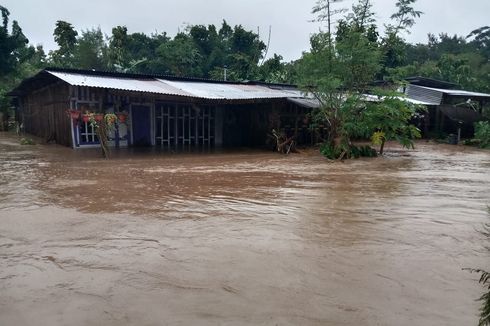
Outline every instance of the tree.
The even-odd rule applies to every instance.
[[[311,51],[303,55],[300,66],[301,85],[306,90],[313,93],[320,103],[320,107],[312,114],[313,125],[326,125],[328,129],[328,134],[322,147],[322,153],[330,158],[344,158],[355,157],[362,154],[371,156],[374,152],[368,148],[360,149],[353,145],[351,140],[356,137],[370,138],[375,134],[384,136],[383,146],[386,139],[397,139],[403,145],[408,147],[412,145],[410,138],[420,136],[420,132],[413,126],[409,122],[415,112],[404,101],[398,100],[395,95],[380,97],[374,102],[367,101],[367,92],[374,92],[370,84],[381,69],[381,52],[378,44],[372,34],[376,30],[370,1],[360,0],[358,4],[354,5],[351,13],[339,25],[339,30],[334,45],[329,40],[329,35],[324,33],[318,33],[311,38]]]
[[[383,154],[386,141],[395,140],[399,142],[404,148],[414,148],[413,140],[421,137],[420,130],[410,122],[418,113],[422,108],[416,106],[406,102],[399,95],[394,92],[378,92],[379,97],[379,101],[371,102],[366,102],[366,108],[360,123],[355,127],[354,134],[358,131],[358,136],[367,138],[371,138],[373,144],[380,146],[380,154]]]
[[[328,136],[325,140],[326,146],[337,156],[344,156],[351,146],[351,134],[348,126],[358,118],[362,105],[362,96],[379,68],[379,52],[364,35],[358,32],[351,32],[340,41],[336,42],[336,50],[332,60],[333,65],[329,66],[328,36],[322,38],[317,35],[312,38],[312,52],[303,55],[300,71],[302,87],[313,93],[320,103],[320,108],[313,113],[314,123],[327,125],[329,130]]]
[[[74,66],[74,52],[77,42],[77,37],[78,33],[70,23],[64,21],[58,20],[53,34],[55,42],[58,44],[58,49],[50,52],[51,61],[56,65],[63,67],[70,67]]]
[[[372,10],[373,5],[371,0],[358,0],[358,3],[353,5],[351,13],[346,17],[348,22],[350,22],[357,32],[361,32],[363,33],[367,31],[370,27],[375,26],[375,14]]]
[[[226,62],[231,74],[234,80],[239,80],[254,79],[256,75],[258,63],[263,57],[263,53],[266,48],[266,46],[259,38],[258,34],[250,31],[246,31],[241,25],[237,25],[234,29],[231,37],[229,41],[230,43],[230,51],[227,55]]]
[[[114,68],[117,70],[123,71],[130,67],[130,60],[128,52],[129,38],[126,26],[117,26],[112,29],[112,35],[110,38],[108,51],[109,57],[109,66]]]
[[[150,35],[147,35],[143,33],[134,33],[132,34],[128,34],[126,48],[126,52],[125,56],[128,61],[125,65],[126,66],[125,71],[129,71],[137,73],[159,73],[160,62],[158,60],[157,48],[171,40],[166,33],[154,33]]]
[[[485,55],[487,59],[490,59],[490,26],[485,26],[474,30],[466,37],[467,39],[474,38],[472,42],[473,43],[475,44],[477,48],[481,51],[483,55]]]
[[[388,74],[386,69],[394,68],[405,64],[406,58],[406,44],[404,40],[401,36],[402,32],[410,33],[410,28],[414,26],[416,17],[417,19],[422,15],[422,11],[417,11],[413,7],[417,0],[398,0],[396,4],[398,11],[390,16],[394,24],[389,24],[385,26],[386,34],[382,41],[381,47],[382,46],[384,58],[383,66],[386,67],[384,68],[380,77],[383,78]]]
[[[9,29],[9,17],[10,13],[7,8],[0,6],[0,10],[2,17],[2,23],[0,26],[0,130],[6,130],[9,118],[13,113],[11,102],[11,98],[6,95],[22,80],[30,76],[43,65],[45,58],[44,52],[41,46],[36,47],[28,46],[28,40],[16,20],[12,21],[10,32]]]
[[[288,77],[287,73],[286,66],[283,62],[283,57],[280,55],[274,54],[272,58],[267,59],[259,68],[259,75],[260,79],[267,82],[280,83],[288,83]]]
[[[9,17],[10,13],[7,8],[0,6],[0,11],[2,15],[2,25],[0,28],[0,75],[8,74],[14,71],[23,59],[23,50],[28,43],[28,40],[23,33],[17,21],[12,21],[11,33],[8,29]]]
[[[157,49],[158,60],[160,72],[177,76],[187,76],[202,77],[202,71],[200,65],[202,58],[198,49],[187,33],[178,33],[174,39],[159,46]]]
[[[417,0],[398,0],[396,4],[398,11],[390,17],[395,23],[395,25],[388,25],[387,27],[388,33],[392,33],[396,36],[403,31],[410,33],[410,28],[414,26],[415,22],[415,19],[420,17],[423,13],[420,11],[415,10],[413,6]]]
[[[77,45],[74,51],[74,61],[77,68],[86,69],[93,69],[102,70],[107,68],[108,62],[107,54],[108,50],[101,29],[100,28],[82,31],[82,35],[77,41]]]
[[[323,22],[327,24],[328,41],[329,49],[333,49],[332,42],[332,34],[333,22],[332,20],[336,15],[347,12],[345,8],[335,9],[332,7],[336,4],[341,2],[345,0],[317,0],[316,5],[313,7],[312,14],[317,14],[317,18],[316,21]],[[331,59],[332,53],[329,53],[329,60]]]

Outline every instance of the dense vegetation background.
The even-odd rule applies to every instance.
[[[106,35],[98,28],[93,27],[77,32],[69,22],[58,21],[54,27],[53,36],[58,46],[56,50],[46,53],[41,45],[31,45],[18,23],[9,19],[10,13],[7,8],[0,6],[2,21],[0,28],[0,112],[9,113],[11,109],[7,93],[21,81],[47,66],[108,70],[142,73],[152,73],[222,79],[226,68],[228,80],[260,80],[285,83],[300,83],[305,72],[303,64],[310,54],[325,46],[326,35],[334,35],[337,40],[347,36],[353,23],[364,29],[371,48],[380,54],[379,68],[374,77],[378,79],[397,79],[413,75],[437,78],[456,83],[467,89],[490,92],[490,27],[483,27],[474,31],[462,31],[463,35],[428,34],[427,44],[408,44],[399,32],[409,32],[410,24],[397,27],[405,27],[404,31],[387,28],[384,35],[380,35],[380,27],[371,11],[371,1],[359,1],[358,13],[362,16],[355,18],[355,10],[348,13],[341,8],[333,9],[329,13],[328,31],[311,36],[311,50],[304,53],[303,57],[293,62],[284,62],[280,54],[274,54],[265,59],[266,45],[255,32],[246,30],[240,25],[232,27],[224,20],[221,26],[189,26],[173,38],[164,33],[157,34],[129,33],[125,26],[115,26],[110,35]],[[314,13],[322,13],[326,4],[340,6],[340,0],[318,1],[318,6],[314,8]],[[326,21],[325,14],[317,17]],[[410,3],[415,1],[405,0]]]

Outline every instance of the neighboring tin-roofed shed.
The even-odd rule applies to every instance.
[[[446,89],[455,89],[459,87],[459,85],[445,81],[424,77],[418,76],[414,76],[412,77],[405,78],[406,81],[413,85],[414,85],[437,88]]]
[[[427,103],[429,113],[425,115],[424,132],[427,134],[432,131],[438,134],[449,133],[455,133],[468,137],[473,136],[473,124],[483,119],[482,113],[484,107],[490,103],[490,94],[451,88],[443,88],[431,87],[411,84],[406,87],[406,95],[410,99]],[[439,85],[442,87],[448,85]]]

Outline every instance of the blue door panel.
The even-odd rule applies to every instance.
[[[151,120],[150,107],[146,106],[132,106],[132,120],[133,142],[133,146],[151,146]]]

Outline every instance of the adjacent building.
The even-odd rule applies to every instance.
[[[469,137],[473,137],[473,127],[475,122],[484,120],[483,113],[484,108],[490,104],[490,94],[462,90],[455,84],[428,78],[420,77],[411,77],[406,79],[408,83],[405,89],[405,93],[408,99],[414,100],[424,104],[427,108],[428,112],[425,116],[425,120],[422,128],[426,137],[432,133],[436,135],[453,133]]]

